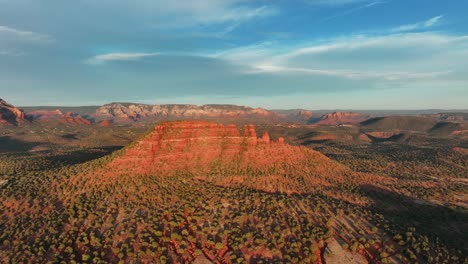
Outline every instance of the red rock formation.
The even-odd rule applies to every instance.
[[[262,136],[262,137],[258,139],[258,142],[262,142],[268,144],[270,143],[270,138],[269,133],[265,131]]]
[[[312,119],[313,113],[314,112],[306,110],[302,110],[298,113],[299,117],[300,117],[304,120],[309,120],[311,117]]]
[[[17,125],[22,122],[24,121],[25,117],[24,112],[20,109],[19,109],[8,103],[0,98],[0,124],[10,124]]]
[[[68,124],[87,125],[91,125],[91,122],[80,115],[76,113],[70,112],[68,112],[62,116],[59,120],[62,123]]]
[[[110,120],[104,120],[100,122],[99,122],[98,126],[103,127],[111,127],[112,125],[112,121]]]
[[[346,112],[334,112],[322,116],[315,124],[324,125],[338,125],[353,124],[357,124],[370,118],[369,117],[369,116],[358,113]]]
[[[27,118],[32,121],[48,122],[53,121],[57,121],[61,123],[68,124],[86,125],[90,125],[91,123],[90,121],[84,118],[80,115],[76,113],[72,112],[63,113],[61,110],[57,109],[52,111],[50,110],[38,110],[27,113]]]
[[[293,121],[306,121],[312,118],[313,117],[313,113],[312,111],[304,110],[300,110],[300,111],[293,113],[288,116],[289,119]]]
[[[311,190],[317,186],[325,186],[330,185],[329,180],[333,179],[334,183],[347,181],[346,173],[351,172],[318,152],[304,147],[291,146],[284,143],[284,139],[280,138],[276,141],[271,141],[267,132],[262,138],[257,139],[254,125],[245,126],[242,137],[235,126],[231,125],[227,126],[215,123],[203,121],[179,121],[177,122],[166,122],[156,126],[154,130],[131,146],[124,149],[120,155],[108,163],[102,173],[108,176],[123,175],[133,176],[137,175],[154,174],[164,176],[169,176],[179,172],[187,172],[201,180],[209,180],[216,184],[222,185],[241,184],[268,191],[278,191],[295,192]],[[222,177],[212,177],[213,173]],[[295,173],[289,172],[294,167]]]
[[[280,115],[270,111],[260,108],[253,108],[241,106],[229,105],[205,105],[201,106],[191,105],[156,105],[116,103],[105,105],[96,110],[94,117],[99,120],[104,119],[111,119],[117,122],[125,123],[146,120],[152,121],[156,120],[180,118],[188,119],[195,118],[240,118],[244,117],[251,118],[265,118],[276,119],[280,118]]]
[[[57,120],[61,118],[64,114],[63,112],[58,109],[52,111],[50,110],[40,110],[32,111],[27,113],[27,117],[32,121],[40,121],[47,122],[45,121]]]
[[[280,144],[284,144],[284,138],[283,137],[279,137],[278,139],[278,143]]]
[[[251,145],[255,145],[257,144],[257,140],[256,133],[254,125],[250,124],[251,125],[245,125],[244,128],[244,137],[247,138],[247,144]]]

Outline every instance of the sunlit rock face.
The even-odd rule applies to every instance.
[[[92,115],[97,119],[111,119],[118,123],[132,122],[148,120],[176,119],[184,118],[184,119],[207,118],[267,118],[271,119],[280,118],[280,115],[270,111],[260,108],[253,108],[241,106],[229,105],[206,105],[200,106],[184,104],[178,105],[155,105],[135,104],[113,103],[102,106]]]
[[[64,113],[61,110],[57,109],[55,110],[39,110],[28,112],[26,116],[29,120],[37,122],[44,122],[57,121],[61,123],[67,124],[86,125],[91,125],[91,122],[80,115],[76,113],[72,112],[68,112]]]
[[[24,112],[20,109],[8,103],[0,98],[0,124],[11,124],[16,125],[24,121],[25,117],[25,116]]]
[[[115,176],[159,175],[164,176],[170,176],[179,173],[185,173],[201,180],[211,181],[215,184],[224,186],[241,185],[272,192],[278,191],[293,192],[308,192],[314,189],[330,186],[340,182],[345,182],[350,174],[350,170],[340,165],[318,152],[304,147],[287,145],[282,137],[271,141],[268,132],[264,132],[262,136],[257,137],[254,125],[246,125],[241,133],[236,126],[203,121],[179,121],[163,123],[157,126],[147,135],[124,150],[107,164],[103,174],[110,177]]]
[[[370,118],[369,117],[369,116],[358,113],[348,112],[334,112],[322,116],[319,120],[315,122],[315,124],[326,125],[334,125],[353,124],[357,124]]]
[[[235,125],[224,125],[211,122],[199,121],[180,121],[178,122],[166,122],[160,125],[156,126],[154,130],[126,151],[123,155],[112,162],[112,167],[124,170],[129,169],[140,173],[153,171],[166,172],[181,170],[198,171],[202,171],[210,168],[210,164],[216,161],[223,162],[230,162],[234,160],[241,161],[255,149],[260,149],[265,148],[263,143],[261,147],[259,142],[270,144],[270,139],[267,132],[262,138],[257,138],[254,125],[245,125],[242,135]]]
[[[235,125],[226,125],[203,121],[177,121],[163,123],[155,127],[153,131],[130,147],[120,156],[113,160],[109,166],[116,170],[140,173],[161,172],[171,172],[179,170],[198,171],[208,171],[214,163],[243,167],[264,168],[264,166],[271,166],[278,162],[287,161],[292,162],[299,161],[301,152],[313,151],[304,148],[294,147],[285,144],[283,138],[272,141],[267,131],[258,139],[254,125],[246,125],[241,133]],[[291,155],[292,149],[300,150],[295,155]]]

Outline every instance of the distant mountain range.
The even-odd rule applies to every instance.
[[[0,124],[19,125],[25,122],[57,122],[67,124],[87,125],[98,124],[105,126],[140,123],[151,123],[166,120],[195,119],[224,120],[244,120],[254,122],[310,124],[334,126],[347,125],[360,125],[374,129],[380,128],[387,129],[421,130],[421,126],[424,126],[424,131],[430,130],[437,122],[448,122],[463,123],[468,121],[468,112],[453,112],[441,110],[390,110],[386,111],[380,110],[371,110],[355,112],[349,111],[327,111],[323,110],[313,111],[301,109],[287,110],[269,110],[261,108],[254,108],[245,106],[213,104],[199,106],[187,104],[175,104],[155,105],[132,103],[112,103],[101,106],[67,107],[55,107],[51,106],[27,107],[18,108],[0,99]]]

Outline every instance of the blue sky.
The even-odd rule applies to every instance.
[[[343,109],[418,109],[427,108],[464,109],[468,107],[468,1],[404,0],[194,0],[186,1],[144,0],[0,0],[0,96],[16,105],[94,105],[117,101],[152,103],[228,103],[270,108]]]

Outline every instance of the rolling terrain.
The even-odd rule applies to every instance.
[[[22,263],[62,262],[67,263],[382,263],[461,263],[467,262],[466,233],[468,220],[467,163],[468,145],[465,121],[447,121],[446,117],[391,116],[376,118],[353,124],[307,124],[314,113],[302,111],[279,114],[252,125],[252,116],[211,116],[198,121],[193,114],[188,120],[152,122],[143,118],[127,123],[107,116],[98,121],[85,114],[69,114],[65,111],[35,109],[24,114],[24,118],[3,124],[0,128],[0,259],[5,262]],[[68,118],[88,119],[89,123],[63,121]]]

